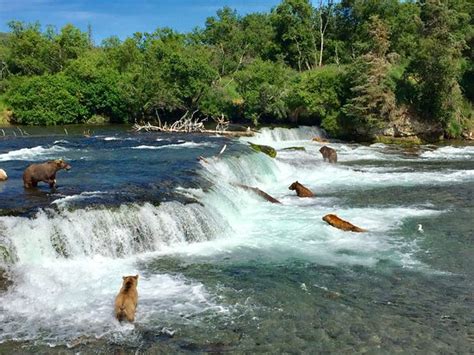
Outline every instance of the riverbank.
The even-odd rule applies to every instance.
[[[129,124],[80,124],[60,126],[30,126],[6,124],[0,124],[0,137],[13,137],[35,135],[43,136],[50,135],[67,137],[71,135],[82,136],[92,136],[108,129],[116,129],[120,131],[133,131],[133,125]],[[371,140],[348,140],[356,143],[365,144],[380,143],[393,145],[412,146],[427,144],[450,145],[474,145],[474,140],[468,135],[459,139],[450,139],[441,137],[436,141],[424,139],[417,136],[401,137],[395,137],[391,135],[377,135]],[[229,130],[225,132],[217,132],[211,128],[201,133],[204,135],[212,135],[219,134],[231,137],[251,137],[257,132],[263,129],[293,129],[298,126],[284,125],[271,125],[258,127],[254,127],[249,131],[247,126],[239,124],[233,124]],[[324,136],[327,138],[337,141],[341,139]]]

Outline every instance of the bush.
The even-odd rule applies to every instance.
[[[287,118],[287,113],[286,98],[288,94],[289,84],[295,72],[281,64],[260,60],[256,60],[242,70],[236,73],[235,77],[237,84],[237,90],[243,100],[243,109],[245,118],[252,120],[254,124],[258,124],[261,117],[281,121]]]
[[[337,134],[339,130],[338,115],[341,108],[342,95],[344,87],[344,79],[345,73],[343,68],[334,66],[327,66],[301,73],[294,80],[290,91],[288,95],[287,102],[290,118],[294,121],[301,120],[308,124],[319,124],[332,135]]]
[[[17,78],[13,80],[6,94],[6,102],[13,110],[13,121],[17,123],[31,125],[52,125],[78,123],[85,119],[88,111],[80,104],[79,93],[78,89],[68,77],[61,73],[59,74]]]
[[[65,71],[66,74],[78,89],[80,101],[87,113],[88,118],[94,115],[98,115],[108,117],[113,122],[125,122],[127,116],[125,102],[120,90],[120,76],[118,72],[112,68],[106,67],[103,62],[104,58],[100,53],[91,52],[72,62]]]

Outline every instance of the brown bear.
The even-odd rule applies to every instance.
[[[24,187],[27,188],[37,187],[39,181],[45,182],[49,184],[50,188],[56,188],[56,172],[62,169],[68,170],[72,167],[66,162],[62,160],[55,160],[39,164],[32,164],[25,169],[23,176]]]
[[[324,161],[328,160],[330,164],[331,163],[337,163],[337,155],[336,150],[326,146],[322,146],[319,151],[322,155],[324,159]]]
[[[329,224],[334,227],[345,231],[360,232],[365,232],[368,230],[360,228],[340,218],[336,215],[332,214],[325,215],[322,219]]]
[[[297,196],[300,197],[314,197],[314,193],[310,190],[297,181],[296,181],[289,186],[289,190],[296,190]]]
[[[4,171],[6,170],[0,169],[0,182],[2,181],[6,181],[8,178],[8,176],[6,172]]]
[[[137,285],[139,275],[134,276],[123,276],[123,282],[122,287],[115,299],[115,315],[118,321],[122,321],[126,318],[130,322],[134,322],[138,298]]]
[[[318,137],[314,137],[312,140],[312,141],[320,143],[329,143],[328,140],[327,140],[323,138]]]

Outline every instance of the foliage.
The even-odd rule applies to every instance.
[[[261,117],[272,117],[277,120],[283,120],[286,116],[287,109],[286,102],[286,96],[288,95],[289,83],[292,76],[293,72],[282,64],[268,61],[257,60],[234,75],[237,83],[238,93],[242,96],[244,116],[250,119],[255,123],[258,123]]]
[[[80,104],[80,100],[77,94],[77,89],[72,81],[62,73],[57,74],[17,78],[12,82],[7,95],[7,104],[14,107],[14,122],[22,124],[47,125],[52,125],[76,123],[85,118],[87,114],[87,110]]]
[[[9,22],[10,32],[0,35],[0,93],[6,104],[4,112],[13,111],[13,119],[22,124],[56,124],[85,122],[92,117],[103,117],[105,121],[121,122],[179,118],[187,111],[195,112],[196,117],[226,117],[234,121],[261,123],[296,123],[319,124],[331,135],[338,137],[351,135],[355,138],[375,133],[393,124],[401,112],[443,127],[447,136],[454,137],[473,127],[474,77],[474,4],[467,0],[344,0],[338,1],[283,0],[270,11],[242,16],[229,7],[222,8],[201,27],[189,33],[178,33],[168,28],[160,28],[150,33],[136,33],[123,40],[113,36],[94,47],[88,34],[69,24],[60,29],[15,21]]]
[[[388,29],[384,22],[377,16],[372,16],[369,33],[371,38],[370,51],[359,58],[350,69],[350,75],[352,78],[352,85],[351,90],[352,96],[343,108],[343,110],[346,115],[346,125],[358,134],[365,135],[371,135],[373,129],[382,127],[384,123],[389,122],[395,114],[396,108],[395,95],[388,80],[389,76],[390,64],[387,58],[387,53],[390,46]]]
[[[301,73],[295,77],[290,90],[287,101],[290,119],[296,122],[301,119],[307,124],[321,124],[322,127],[331,134],[338,134],[338,118],[341,107],[345,82],[345,75],[344,68],[332,65]]]
[[[458,136],[461,130],[460,125],[460,107],[462,103],[461,89],[459,83],[461,71],[461,58],[462,50],[465,44],[463,37],[460,33],[464,16],[454,9],[450,9],[446,3],[429,0],[424,5],[421,14],[424,25],[419,50],[415,53],[406,74],[412,76],[416,84],[416,94],[414,102],[421,116],[428,120],[435,120],[441,122],[450,135]]]

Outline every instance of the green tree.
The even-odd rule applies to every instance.
[[[415,81],[417,91],[414,101],[420,116],[428,120],[440,121],[452,136],[460,134],[461,122],[461,111],[462,97],[459,83],[462,63],[461,56],[465,44],[464,35],[462,31],[464,17],[446,1],[428,0],[423,3],[421,18],[423,25],[419,49],[415,54],[407,70],[406,77]]]
[[[378,17],[374,15],[371,19],[370,29],[369,33],[371,37],[371,50],[366,54],[360,57],[352,66],[349,72],[352,83],[351,91],[352,97],[343,108],[346,118],[345,125],[356,132],[361,135],[370,135],[374,129],[380,128],[392,119],[396,113],[396,104],[395,95],[389,80],[389,76],[390,64],[387,58],[387,53],[390,45],[389,38],[389,33],[386,24]]]
[[[345,82],[345,73],[343,68],[335,66],[327,66],[304,72],[296,76],[288,95],[287,102],[289,112],[289,116],[294,122],[301,120],[307,124],[320,125],[330,134],[334,136],[340,133],[341,129],[339,125],[338,118],[341,109]]]
[[[288,94],[289,84],[293,75],[292,71],[280,63],[275,63],[258,59],[237,73],[236,73],[237,91],[242,97],[243,110],[245,118],[252,120],[254,124],[258,124],[262,118],[266,119],[271,118],[277,120],[284,120],[287,114],[286,97]]]
[[[78,89],[68,77],[61,73],[60,74],[16,78],[12,82],[6,97],[8,105],[13,108],[14,114],[13,118],[15,122],[22,124],[35,125],[52,125],[76,123],[82,122],[87,116],[87,110],[81,105],[78,93]]]
[[[125,103],[120,87],[120,76],[117,70],[112,67],[106,65],[104,53],[97,51],[89,51],[88,53],[71,62],[68,67],[64,72],[77,89],[77,96],[81,105],[86,111],[87,118],[97,114],[108,118],[113,122],[125,122],[127,118],[127,113]]]
[[[276,40],[280,47],[286,62],[299,71],[310,69],[317,66],[319,62],[319,58],[317,41],[317,23],[315,11],[309,0],[284,0],[272,11],[272,18],[276,33]]]

